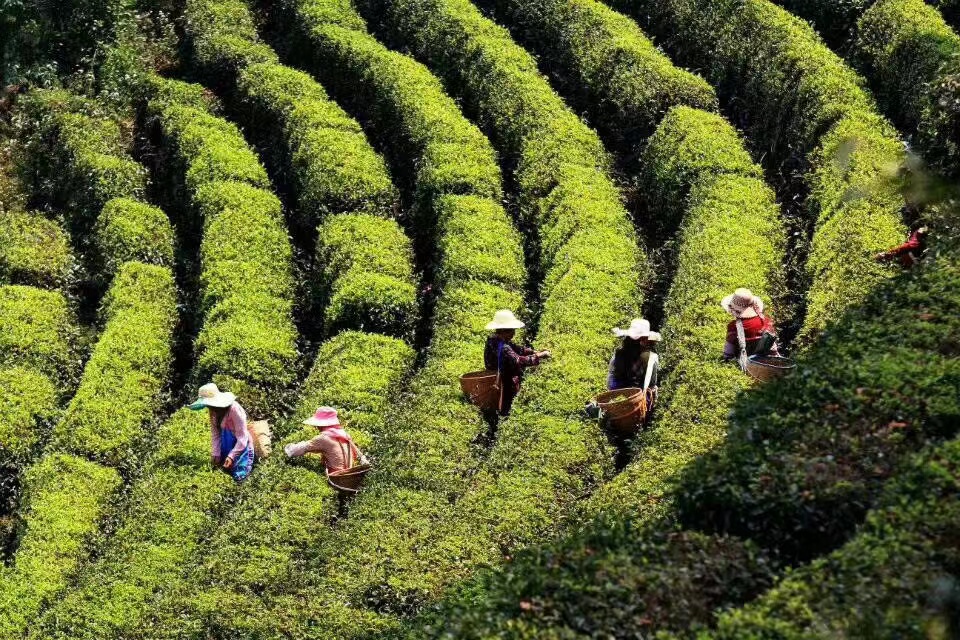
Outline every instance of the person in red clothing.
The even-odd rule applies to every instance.
[[[498,409],[484,410],[483,415],[489,426],[488,437],[492,437],[501,418],[509,415],[514,399],[519,391],[523,375],[525,369],[539,364],[540,360],[549,358],[552,354],[548,351],[535,351],[528,347],[522,347],[512,342],[517,329],[524,327],[524,323],[518,320],[510,310],[498,310],[486,329],[495,333],[487,338],[484,353],[485,368],[490,371],[497,370],[500,375],[500,396]]]
[[[725,360],[735,359],[739,357],[740,351],[737,327],[738,321],[742,322],[743,328],[746,352],[748,356],[757,354],[761,339],[765,332],[776,337],[776,330],[772,319],[764,314],[764,303],[747,288],[738,288],[734,293],[724,298],[721,302],[721,307],[733,316],[733,320],[728,324],[723,354]],[[778,346],[775,340],[771,347],[762,355],[770,355],[779,356]]]
[[[883,262],[894,260],[898,260],[903,267],[908,268],[913,266],[919,262],[926,248],[926,238],[928,230],[927,226],[922,226],[913,231],[906,242],[894,248],[876,255],[874,259]]]

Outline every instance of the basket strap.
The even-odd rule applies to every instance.
[[[498,412],[502,411],[503,400],[504,396],[504,388],[502,382],[502,376],[501,372],[502,366],[502,354],[505,342],[501,340],[498,348],[497,371],[497,376],[496,385],[499,391],[497,408]]]
[[[652,351],[648,361],[645,374],[643,386],[643,390],[646,391],[647,390],[652,379],[652,375],[654,366],[658,363],[658,354]]]
[[[738,318],[736,321],[737,336],[740,349],[739,362],[741,369],[746,373],[747,367],[747,357],[745,333],[742,320]]]

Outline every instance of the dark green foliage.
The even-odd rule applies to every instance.
[[[716,109],[716,98],[712,88],[702,79],[673,65],[667,57],[654,46],[633,21],[592,0],[484,0],[481,5],[492,5],[498,17],[511,25],[512,32],[523,43],[535,50],[550,69],[560,69],[565,93],[572,94],[589,106],[594,120],[611,138],[636,145],[650,134],[670,107],[681,104],[708,109]]]
[[[94,228],[95,239],[94,243],[98,251],[97,259],[101,270],[98,276],[108,282],[125,262],[132,261],[171,267],[174,261],[173,230],[167,215],[158,208],[126,198],[117,198],[108,202],[102,210]]]
[[[205,77],[217,86],[230,82],[241,69],[255,63],[275,63],[278,57],[269,47],[257,41],[255,26],[247,5],[243,1],[233,0],[185,0],[183,8],[183,25],[188,34],[192,53]]]
[[[48,219],[38,213],[13,210],[0,212],[0,237],[4,238],[0,246],[0,282],[8,284],[21,284],[53,289],[64,289],[71,276],[74,264],[68,236],[56,221]]]
[[[142,199],[146,183],[145,170],[128,156],[126,139],[113,115],[96,103],[63,91],[36,90],[21,98],[23,132],[26,137],[24,152],[24,187],[31,189],[37,199],[46,205],[64,211],[72,228],[82,234],[88,232],[105,204],[113,198],[122,197]]]
[[[612,4],[637,17],[643,27],[659,37],[676,59],[701,71],[745,128],[748,137],[776,171],[799,176],[809,191],[805,212],[813,231],[806,274],[811,284],[807,297],[807,315],[799,338],[808,344],[849,306],[856,304],[893,271],[873,260],[874,254],[902,241],[905,233],[898,213],[904,202],[893,176],[903,157],[903,149],[891,127],[877,113],[857,74],[826,48],[809,26],[767,0],[615,0]]]
[[[960,548],[957,543],[960,523],[960,443],[954,441],[921,455],[911,462],[885,492],[878,507],[870,513],[856,536],[840,549],[793,572],[754,603],[718,617],[718,630],[708,637],[736,639],[830,637],[875,639],[930,638],[954,638],[958,632],[956,610],[937,606],[936,599],[947,600],[957,590],[957,567],[960,562]]]
[[[350,327],[406,338],[412,337],[418,309],[416,283],[412,270],[412,247],[396,221],[363,214],[342,214],[331,218],[318,229],[317,261],[324,266],[322,274],[327,303],[324,312],[324,326],[329,335]]]
[[[780,5],[795,15],[811,22],[828,44],[835,48],[846,44],[850,37],[850,32],[862,14],[873,4],[875,0],[774,0]]]
[[[79,363],[76,342],[78,335],[74,325],[74,318],[66,300],[61,293],[24,286],[0,286],[0,343],[0,366],[24,366],[44,374],[57,382],[58,389],[66,390],[75,380]]]
[[[523,552],[499,571],[483,574],[443,605],[418,620],[402,637],[412,639],[433,638],[534,638],[571,640],[581,638],[647,637],[659,629],[694,627],[710,623],[714,608],[731,599],[742,598],[759,584],[770,583],[769,561],[754,547],[734,538],[718,538],[690,532],[642,530],[622,521],[611,521],[604,526],[592,528],[549,548]],[[691,572],[684,562],[692,556],[699,560],[696,573]],[[595,582],[584,581],[584,576],[603,577]]]
[[[30,368],[12,366],[0,368],[0,467],[18,467],[32,459],[43,440],[48,434],[49,428],[56,414],[57,392],[48,377]]]
[[[0,635],[6,638],[20,637],[52,597],[68,586],[71,576],[86,555],[87,549],[95,543],[101,519],[116,491],[121,485],[121,478],[115,470],[71,455],[56,452],[45,457],[25,471],[23,484],[24,492],[20,510],[22,520],[17,553],[11,565],[0,568]]]
[[[916,131],[917,144],[926,158],[953,176],[960,172],[960,127],[960,109],[957,105],[957,83],[960,76],[960,37],[946,24],[938,11],[921,0],[881,0],[864,13],[857,24],[857,35],[851,55],[868,79],[881,106],[905,132]]]
[[[745,395],[736,405],[727,446],[699,461],[685,479],[677,500],[682,520],[690,526],[744,536],[781,552],[787,560],[811,558],[844,542],[876,499],[884,481],[894,474],[905,458],[927,443],[955,434],[960,416],[960,368],[956,355],[960,324],[956,312],[960,272],[955,255],[945,254],[921,269],[899,276],[896,285],[880,289],[860,308],[843,319],[805,357],[798,374]]]
[[[164,400],[161,393],[167,382],[172,359],[173,331],[177,321],[176,291],[172,273],[166,268],[129,261],[121,268],[104,301],[102,312],[105,328],[85,368],[81,382],[64,418],[55,428],[54,437],[57,448],[116,466],[125,467],[138,465],[140,454],[138,447]]]
[[[54,605],[31,629],[31,638],[62,638],[99,640],[141,634],[154,598],[176,585],[192,555],[199,550],[201,537],[213,524],[234,484],[227,474],[209,468],[210,438],[207,413],[182,409],[164,423],[157,432],[143,477],[133,485],[124,523],[112,536],[103,554],[80,573],[76,588]]]
[[[956,29],[960,24],[960,2],[957,0],[931,0],[930,4],[937,7],[939,9],[947,23]]]
[[[275,136],[273,146],[283,146],[278,166],[291,167],[294,176],[298,201],[297,215],[304,225],[314,225],[330,213],[352,211],[376,214],[389,211],[396,195],[382,158],[373,151],[358,124],[328,98],[322,87],[308,75],[278,64],[264,63],[247,67],[238,75],[238,91],[244,99],[243,116],[248,123],[269,124],[268,130]],[[283,145],[277,145],[275,139],[281,135]]]

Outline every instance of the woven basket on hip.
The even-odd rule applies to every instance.
[[[748,358],[746,362],[746,372],[759,381],[769,381],[783,376],[789,373],[795,368],[795,364],[793,360],[788,358],[777,356],[761,356],[755,355]]]
[[[640,388],[624,388],[599,394],[596,399],[597,404],[606,416],[610,428],[616,431],[633,433],[643,427],[648,412],[653,402],[649,402],[648,393]]]
[[[365,477],[372,468],[371,464],[360,464],[349,468],[327,473],[327,478],[329,485],[338,491],[346,493],[358,493]]]
[[[459,378],[462,391],[470,400],[474,404],[483,409],[496,409],[499,405],[501,388],[498,382],[498,374],[496,370],[483,370],[464,374]]]

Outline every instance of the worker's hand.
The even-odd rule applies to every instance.
[[[544,350],[537,353],[538,358],[543,359],[549,359],[552,357],[552,353],[548,350]]]
[[[219,469],[221,465],[220,457],[216,456],[211,456],[210,458],[210,462],[211,468],[215,469]]]
[[[293,447],[293,443],[292,443],[285,445],[283,450],[287,457],[292,457]]]
[[[880,252],[873,257],[877,261],[884,261],[890,258],[887,252]]]
[[[223,463],[223,469],[229,471],[234,465],[234,461],[230,456],[226,457]]]

